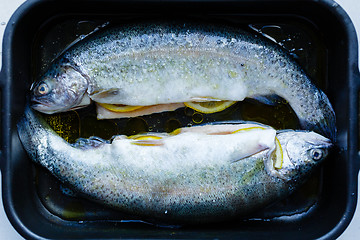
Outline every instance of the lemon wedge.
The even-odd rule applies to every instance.
[[[283,164],[283,151],[279,140],[275,136],[276,149],[272,155],[273,165],[275,169],[281,169]]]
[[[114,112],[129,112],[137,110],[141,108],[144,108],[144,106],[136,106],[126,105],[118,104],[114,104],[98,103],[99,105],[108,110]]]
[[[186,106],[197,111],[201,113],[205,113],[206,114],[218,112],[222,111],[227,108],[236,103],[236,101],[209,101],[205,102],[186,102],[184,103],[185,105]]]

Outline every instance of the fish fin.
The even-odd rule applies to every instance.
[[[272,106],[275,106],[279,104],[284,102],[284,99],[279,96],[275,94],[271,94],[273,95],[259,95],[251,97],[252,98],[264,104]]]
[[[71,144],[73,147],[83,149],[83,150],[97,148],[105,144],[110,142],[106,140],[104,140],[98,137],[93,136],[88,139],[83,138],[79,138],[74,144]]]
[[[75,106],[70,109],[71,110],[75,110],[86,107],[87,106],[91,104],[91,100],[87,94],[84,94],[80,102],[81,103],[79,103]]]
[[[264,154],[269,155],[276,147],[275,143],[276,144],[275,140],[276,136],[276,130],[274,129],[263,129],[261,133],[260,132],[257,139],[255,142],[251,141],[250,140],[250,144],[245,144],[247,145],[242,147],[247,150],[241,152],[237,152],[238,154],[241,153],[240,156],[236,156],[236,160],[235,158],[230,159],[231,163],[234,163],[239,161],[239,160],[253,156],[257,154],[265,152]],[[246,131],[241,131],[237,134],[250,134],[249,131],[244,130]]]
[[[236,159],[232,159],[231,158],[230,163],[235,163],[241,160],[249,157],[252,156],[261,152],[269,149],[269,147],[265,145],[259,144],[257,148],[252,149],[247,152],[242,155],[244,156],[237,157]]]
[[[98,102],[110,102],[104,100],[110,100],[114,98],[118,98],[121,93],[121,89],[117,88],[110,88],[112,89],[107,89],[96,91],[93,92],[89,94],[89,96],[93,101]]]

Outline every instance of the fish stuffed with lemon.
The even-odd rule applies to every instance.
[[[254,123],[207,125],[176,129],[173,133],[150,133],[131,136],[116,136],[111,141],[103,141],[98,138],[81,139],[74,144],[69,144],[52,130],[41,116],[30,108],[26,108],[25,116],[18,124],[18,133],[24,147],[31,159],[44,167],[60,180],[87,198],[149,221],[184,224],[223,221],[234,217],[243,216],[285,197],[295,190],[324,159],[332,144],[330,140],[314,132],[286,130],[278,132],[270,127]]]
[[[32,85],[32,107],[41,112],[50,114],[88,106],[92,100],[98,104],[98,118],[112,118],[131,117],[176,109],[185,105],[203,113],[209,113],[220,111],[245,98],[253,98],[271,104],[273,96],[278,96],[288,101],[298,118],[303,129],[312,130],[333,139],[335,135],[335,115],[327,96],[313,84],[298,64],[277,44],[234,28],[207,25],[183,24],[138,24],[105,29],[92,34],[72,46],[53,62],[46,73]]]

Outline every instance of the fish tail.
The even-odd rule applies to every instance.
[[[335,113],[329,100],[325,94],[320,89],[319,92],[315,93],[315,97],[312,105],[315,106],[313,109],[307,110],[307,117],[300,119],[300,124],[302,128],[307,130],[311,130],[320,134],[334,141],[336,140],[336,118]]]
[[[318,133],[332,140],[332,141],[336,141],[336,133],[337,131],[336,126],[336,122],[334,117],[330,115],[328,115],[323,118],[319,119],[320,120],[314,123],[310,123],[304,120],[302,121],[300,121],[300,123],[303,129],[310,130]]]

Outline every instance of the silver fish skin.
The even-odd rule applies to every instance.
[[[327,96],[313,84],[306,74],[280,46],[268,40],[234,28],[206,25],[161,23],[163,24],[141,24],[112,28],[92,34],[69,49],[51,65],[46,73],[32,87],[33,109],[49,114],[87,106],[91,100],[102,103],[142,106],[208,100],[222,100],[241,101],[245,98],[265,99],[264,97],[277,95],[287,100],[297,116],[303,129],[311,130],[334,139],[336,130],[335,123],[335,114]]]
[[[179,129],[177,134],[153,133],[159,138],[145,139],[146,134],[135,137],[116,136],[111,143],[97,139],[83,139],[75,144],[69,144],[55,133],[36,112],[28,108],[23,119],[18,124],[18,131],[22,144],[32,160],[42,165],[60,180],[88,198],[126,213],[137,216],[143,220],[171,224],[192,224],[221,221],[248,214],[288,195],[301,184],[326,156],[331,144],[330,140],[314,132],[292,131],[277,133],[274,129],[253,124],[237,125],[222,124]],[[275,136],[279,139],[283,154],[283,165],[281,169],[274,169],[272,160],[276,151]]]

